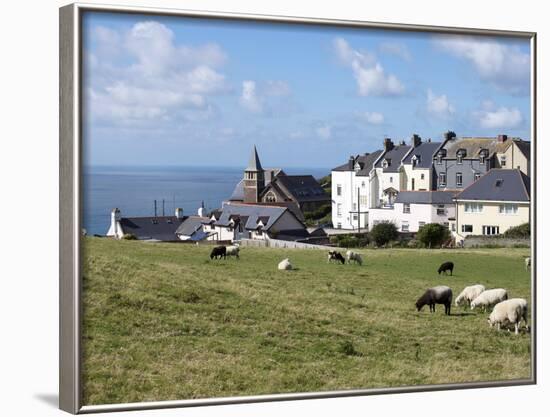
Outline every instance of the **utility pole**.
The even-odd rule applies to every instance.
[[[360,207],[360,189],[358,186],[357,191],[357,207],[358,225],[358,233],[361,233],[361,225],[360,212],[361,214]]]
[[[155,198],[154,203],[154,217],[157,217],[157,201]]]

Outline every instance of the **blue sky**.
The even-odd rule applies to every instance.
[[[257,145],[264,166],[299,167],[332,167],[342,163],[351,155],[380,149],[384,137],[408,141],[414,132],[425,139],[440,140],[445,130],[453,130],[460,136],[494,136],[504,133],[530,140],[530,48],[528,40],[329,27],[87,12],[84,17],[84,160],[86,165],[205,165],[244,166],[253,143]]]

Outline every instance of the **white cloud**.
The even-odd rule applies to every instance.
[[[247,110],[254,113],[261,113],[263,110],[263,104],[261,99],[258,95],[256,89],[256,82],[248,80],[249,81],[243,81],[242,86],[242,93],[240,99],[240,104]]]
[[[389,55],[397,56],[405,61],[409,62],[412,60],[412,56],[405,44],[394,42],[384,42],[379,45],[380,52]]]
[[[315,129],[315,134],[316,132],[317,136],[323,139],[330,139],[332,136],[332,130],[331,126],[327,125],[324,125],[320,126]]]
[[[384,121],[384,115],[378,112],[364,112],[359,114],[358,115],[359,119],[369,124],[376,125],[382,124]]]
[[[455,108],[449,101],[446,95],[444,94],[438,96],[430,89],[428,89],[427,93],[426,110],[430,115],[442,118],[447,118],[451,116],[455,113]]]
[[[488,129],[493,129],[516,128],[523,122],[523,117],[519,109],[515,108],[500,107],[500,108],[492,110],[482,110],[474,113],[474,116],[477,120],[480,127]]]
[[[491,39],[478,37],[466,36],[446,35],[436,37],[436,45],[443,50],[448,52],[455,56],[470,62],[483,80],[489,82],[499,90],[514,94],[525,93],[529,92],[530,66],[530,55],[522,51],[516,46],[506,45]]]
[[[382,66],[376,59],[374,55],[366,51],[353,50],[343,38],[336,38],[333,42],[334,48],[340,61],[351,68],[357,83],[358,89],[358,93],[362,96],[394,96],[403,94],[405,89],[402,83],[393,74],[387,74]]]
[[[212,96],[225,93],[230,90],[225,77],[217,68],[222,66],[227,58],[220,46],[209,44],[194,46],[176,44],[173,32],[165,25],[152,21],[136,23],[129,31],[116,31],[102,27],[96,27],[90,34],[97,46],[93,51],[86,51],[85,62],[89,70],[86,76],[86,105],[89,112],[89,117],[115,126],[120,125],[126,126],[138,123],[142,126],[149,121],[153,127],[158,121],[195,120],[203,120],[218,114],[209,100]]]
[[[265,90],[265,94],[271,96],[279,97],[288,96],[291,94],[291,90],[289,86],[285,81],[277,80],[271,80],[266,82]]]

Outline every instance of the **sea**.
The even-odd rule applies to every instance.
[[[111,210],[116,207],[120,209],[122,217],[155,216],[155,200],[156,202],[156,215],[174,215],[176,206],[184,209],[184,215],[196,214],[202,203],[207,211],[221,207],[221,203],[229,198],[235,186],[243,176],[243,169],[239,167],[208,167],[184,166],[172,167],[137,166],[129,167],[92,166],[84,168],[82,193],[83,211],[83,227],[88,235],[105,235],[109,227]],[[285,172],[290,175],[313,175],[316,179],[330,174],[330,168],[284,168]]]

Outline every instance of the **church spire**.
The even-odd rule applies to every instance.
[[[258,172],[263,171],[263,169],[261,165],[257,151],[255,144],[253,147],[252,153],[251,153],[246,171],[251,171]]]

